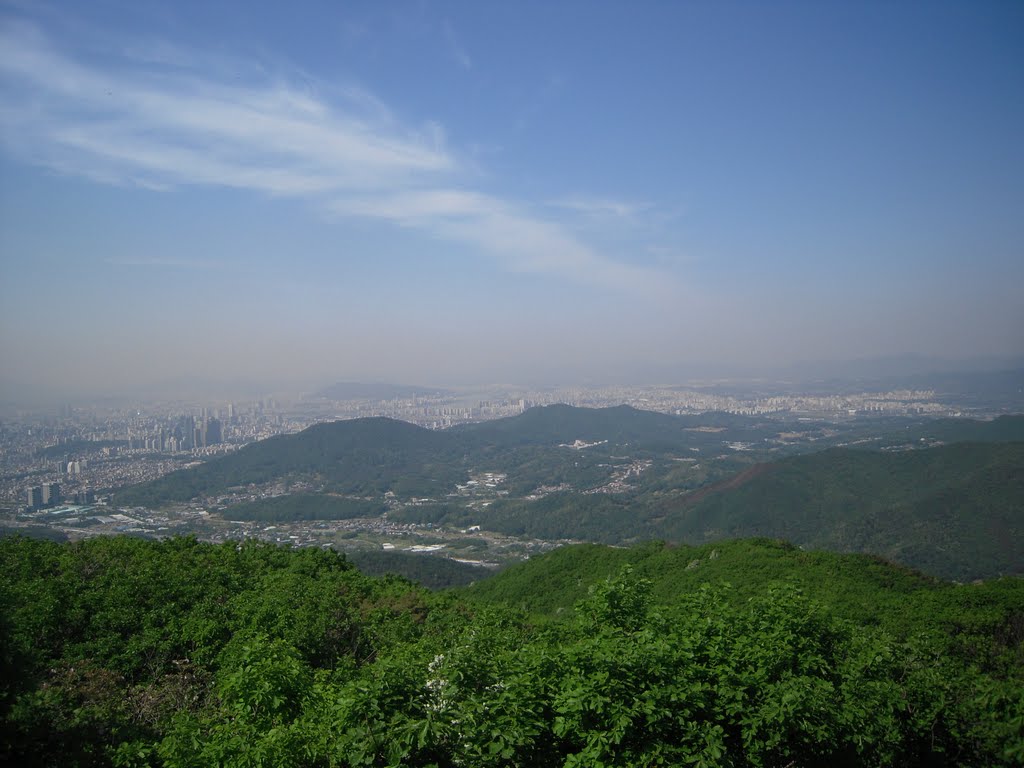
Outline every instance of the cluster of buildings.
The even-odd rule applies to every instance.
[[[61,500],[61,491],[60,484],[55,482],[47,482],[40,485],[29,487],[26,491],[27,498],[26,500],[27,506],[31,509],[37,509],[58,504]]]
[[[450,393],[441,395],[402,397],[380,400],[371,399],[349,400],[311,399],[294,404],[292,408],[292,416],[300,416],[311,422],[316,421],[376,417],[381,416],[405,421],[430,429],[444,429],[458,425],[518,415],[537,403],[518,396],[502,396],[484,400],[465,394]]]
[[[31,511],[57,506],[67,501],[76,504],[95,504],[95,492],[89,489],[82,489],[75,492],[67,500],[63,497],[60,484],[56,482],[45,482],[40,485],[32,486],[26,489],[26,507]]]
[[[960,416],[960,409],[941,402],[933,390],[900,390],[838,394],[819,394],[793,393],[764,395],[753,392],[746,394],[718,392],[707,389],[689,389],[681,387],[624,387],[555,390],[534,396],[537,405],[561,402],[584,407],[604,407],[625,404],[641,409],[680,415],[719,412],[748,416],[761,416],[781,418],[798,417],[812,417],[827,420],[845,420],[855,416]]]
[[[0,508],[52,509],[62,503],[86,503],[82,499],[136,483],[151,480],[206,457],[228,453],[245,444],[285,432],[295,432],[313,423],[309,418],[280,412],[275,401],[259,401],[238,407],[233,402],[219,408],[183,403],[81,407],[63,406],[55,413],[20,413],[0,419]],[[52,490],[44,491],[44,485],[64,486],[64,499]]]
[[[138,427],[135,432],[129,427],[127,438],[127,450],[131,451],[135,450],[159,453],[175,453],[208,448],[222,443],[224,438],[222,421],[214,416],[210,416],[205,408],[199,418],[190,415],[181,417],[169,427],[162,425],[157,429],[138,434]]]

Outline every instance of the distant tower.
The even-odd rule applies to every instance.
[[[195,424],[194,417],[190,416],[184,417],[179,425],[180,439],[179,450],[189,450],[195,447],[194,436],[195,438]]]
[[[43,505],[42,494],[42,488],[39,486],[34,486],[27,489],[26,493],[27,497],[26,501],[29,508],[36,509]]]
[[[205,446],[214,445],[222,442],[222,433],[221,422],[216,418],[211,418],[206,422],[205,437]]]
[[[60,501],[60,487],[59,483],[53,482],[48,483],[44,483],[41,490],[42,498],[42,505],[44,506],[56,504]]]

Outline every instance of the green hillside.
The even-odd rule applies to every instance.
[[[0,540],[0,764],[84,768],[248,768],[252,766],[558,768],[569,766],[705,766],[712,768],[875,766],[1016,766],[1024,759],[1024,665],[1021,580],[955,588],[866,558],[816,555],[765,542],[741,542],[716,550],[571,548],[533,561],[490,582],[525,596],[530,572],[534,590],[557,591],[564,610],[554,619],[539,621],[477,592],[433,594],[396,577],[369,579],[332,551],[175,539],[159,542],[111,536],[67,545],[10,536]],[[850,621],[858,610],[870,620],[871,606],[878,606],[879,621]]]
[[[893,434],[889,442],[907,442],[935,440],[948,443],[957,442],[1024,442],[1024,415],[1004,415],[988,421],[965,419],[939,419],[909,426],[902,434]]]
[[[740,604],[763,593],[769,584],[786,583],[832,608],[838,616],[866,625],[878,625],[899,636],[911,636],[921,632],[939,632],[957,635],[1020,633],[1013,623],[1024,618],[1024,579],[1011,578],[970,585],[956,585],[872,556],[805,550],[788,543],[765,539],[746,539],[695,546],[676,546],[655,542],[626,548],[590,544],[565,546],[512,566],[463,590],[474,601],[512,605],[534,613],[558,615],[585,597],[592,584],[615,575],[628,564],[638,576],[651,580],[653,600],[659,604],[670,604],[706,585],[727,586],[732,599]]]
[[[464,472],[457,466],[455,442],[448,433],[427,430],[408,423],[384,418],[366,418],[315,425],[297,434],[279,436],[251,444],[233,454],[208,461],[198,466],[172,473],[154,481],[126,489],[117,495],[120,504],[156,505],[172,501],[182,501],[204,494],[222,492],[234,486],[265,483],[292,475],[321,478],[329,490],[351,494],[381,493],[395,489],[411,494],[446,487],[463,478]]]
[[[222,492],[231,487],[266,483],[290,476],[314,477],[324,482],[329,492],[349,494],[395,493],[403,497],[435,495],[466,479],[466,472],[476,467],[513,472],[517,487],[558,480],[567,473],[586,484],[586,472],[568,471],[596,467],[613,454],[627,452],[631,457],[677,460],[679,456],[718,458],[727,442],[759,447],[786,428],[782,423],[725,414],[679,416],[639,410],[626,406],[598,409],[556,405],[531,409],[517,416],[437,432],[387,418],[367,418],[314,425],[298,434],[279,436],[245,446],[239,451],[119,492],[118,503],[154,505]],[[978,441],[1002,441],[1024,435],[1024,417],[1005,417],[989,422],[951,421],[916,427],[912,433],[894,435],[889,440],[918,439],[926,435],[948,440],[960,435]],[[579,441],[597,444],[585,451],[567,452],[562,446]],[[670,465],[660,470],[679,469]]]
[[[894,426],[886,421],[849,428],[873,446],[913,445],[915,450],[827,448],[851,436],[840,429],[804,422],[793,424],[721,414],[676,416],[621,407],[592,410],[561,405],[531,409],[518,416],[436,432],[382,417],[320,424],[299,433],[252,444],[234,453],[116,493],[116,504],[154,507],[199,497],[226,519],[289,522],[387,515],[395,523],[479,529],[513,537],[626,544],[655,538],[694,544],[742,537],[780,538],[816,548],[877,554],[945,578],[967,580],[1023,572],[1024,443],[1004,442],[1024,431],[1024,417],[1005,417],[985,422],[946,420],[918,424],[894,434],[868,432]],[[979,441],[925,448],[964,435]]]
[[[726,428],[740,432],[756,429],[765,422],[746,417],[723,413],[681,416],[641,410],[626,405],[604,408],[582,408],[558,404],[532,408],[517,416],[453,428],[450,433],[466,438],[477,445],[553,445],[578,439],[587,442],[605,440],[616,445],[634,444],[648,449],[687,446],[702,441],[701,434],[691,431],[696,427]]]
[[[1024,572],[1024,443],[959,443],[930,449],[892,453],[836,449],[784,459],[758,467],[730,481],[695,493],[689,500],[663,505],[652,531],[666,539],[696,542],[757,536],[785,539],[809,547],[856,552],[870,552],[951,579],[968,579]]]
[[[517,416],[437,432],[388,418],[366,418],[315,425],[297,434],[276,437],[246,446],[237,452],[120,492],[118,502],[143,505],[180,501],[241,485],[265,483],[291,475],[315,476],[323,479],[338,493],[394,492],[400,495],[429,495],[464,479],[467,469],[475,467],[520,471],[543,482],[546,472],[536,464],[589,462],[591,454],[570,453],[558,446],[579,440],[608,443],[597,455],[603,456],[612,448],[646,452],[675,451],[714,446],[717,451],[724,440],[778,432],[777,426],[725,414],[684,417],[627,408],[587,409],[561,405],[535,408]],[[738,430],[727,435],[699,430],[698,426]]]

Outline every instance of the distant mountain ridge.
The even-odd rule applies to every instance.
[[[957,443],[928,449],[891,453],[836,448],[759,465],[727,481],[701,489],[668,510],[655,527],[666,538],[695,542],[762,536],[783,539],[811,547],[852,552],[872,552],[929,572],[956,579],[1024,573],[1024,442],[1007,443]]]
[[[620,443],[635,442],[647,445],[671,445],[675,447],[692,441],[693,437],[687,430],[699,427],[731,427],[741,429],[761,422],[757,419],[725,413],[715,412],[697,415],[677,415],[642,410],[626,405],[603,408],[583,408],[562,404],[533,407],[516,416],[468,425],[463,425],[449,430],[452,434],[467,436],[471,441],[511,444],[557,444],[578,439],[586,441],[605,439]]]
[[[1003,415],[991,420],[985,421],[945,418],[927,422],[922,424],[907,428],[901,436],[905,441],[935,440],[948,443],[959,442],[1024,442],[1024,415]]]
[[[416,397],[446,395],[451,393],[443,388],[434,387],[407,385],[399,385],[380,382],[337,382],[314,393],[308,397],[342,401],[347,400],[383,400],[406,399]]]
[[[444,430],[431,430],[387,417],[371,417],[316,424],[297,434],[278,436],[245,446],[240,451],[118,493],[120,503],[150,504],[171,501],[180,501],[250,483],[265,483],[295,472],[317,473],[339,492],[364,493],[393,491],[397,494],[422,495],[465,478],[469,467],[497,460],[509,461],[510,453],[523,446],[555,446],[581,439],[603,439],[611,435],[613,443],[629,443],[651,449],[669,446],[679,448],[708,441],[707,435],[686,431],[699,423],[720,422],[748,426],[756,421],[727,414],[710,414],[700,417],[679,416],[639,410],[626,406],[604,409],[575,408],[564,404],[533,408],[516,416]]]
[[[534,408],[514,417],[438,431],[382,417],[317,424],[298,434],[280,436],[246,446],[237,452],[117,493],[117,504],[152,506],[204,496],[212,499],[236,489],[299,478],[306,488],[352,500],[319,503],[299,497],[227,507],[246,519],[305,520],[372,515],[388,499],[391,521],[485,530],[523,538],[629,543],[654,538],[693,543],[752,536],[786,539],[798,544],[847,552],[871,552],[947,578],[968,580],[1024,571],[1024,416],[1008,416],[985,422],[943,420],[921,424],[864,445],[915,449],[884,452],[867,447],[835,448],[828,441],[806,443],[803,455],[787,455],[779,421],[726,414],[679,416],[621,407],[593,409],[558,405]],[[502,494],[478,504],[456,491],[482,470],[504,474]]]
[[[235,486],[270,482],[294,473],[313,474],[323,477],[338,492],[357,493],[385,492],[403,479],[422,478],[431,483],[454,482],[453,475],[461,478],[462,472],[438,462],[438,456],[448,458],[455,443],[448,433],[428,430],[409,423],[384,417],[371,417],[316,424],[297,434],[277,436],[248,445],[237,452],[188,469],[177,471],[151,482],[125,490],[117,495],[120,503],[150,504],[171,501],[184,501],[200,495],[221,492]]]

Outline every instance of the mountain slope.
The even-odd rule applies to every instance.
[[[794,457],[758,467],[755,471],[662,508],[653,530],[666,538],[696,542],[735,537],[766,536],[832,550],[872,552],[948,578],[966,579],[1024,572],[1024,443],[985,444],[959,443],[925,450],[891,453],[838,449]]]
[[[190,499],[201,494],[219,493],[233,486],[271,482],[293,474],[316,476],[324,480],[330,490],[346,493],[383,493],[394,486],[414,492],[445,487],[464,477],[455,459],[456,443],[448,433],[432,431],[401,421],[376,417],[317,424],[295,435],[283,435],[248,445],[237,452],[120,492],[117,501],[122,504],[156,504]]]
[[[697,546],[674,546],[656,542],[628,548],[589,544],[565,546],[513,566],[460,591],[475,601],[506,604],[543,614],[561,614],[587,595],[593,584],[617,575],[625,565],[631,566],[635,575],[650,580],[654,603],[669,606],[707,585],[728,590],[732,600],[740,604],[765,593],[772,584],[784,583],[795,586],[809,597],[830,606],[836,615],[867,625],[878,625],[898,636],[913,636],[920,632],[943,631],[954,635],[1003,632],[1008,639],[1020,633],[1013,628],[1024,610],[1024,579],[1010,578],[969,585],[955,585],[872,556],[805,550],[787,543],[765,539],[744,539]]]
[[[909,427],[903,437],[909,441],[936,440],[949,443],[954,442],[1024,442],[1024,415],[1004,415],[989,421],[962,419],[938,419]]]
[[[638,444],[644,447],[689,445],[701,440],[701,433],[692,431],[697,427],[728,428],[735,430],[753,429],[764,422],[746,417],[723,413],[711,413],[698,416],[683,416],[640,410],[626,405],[604,408],[583,408],[559,404],[532,408],[517,416],[452,428],[451,433],[469,438],[477,444],[498,444],[506,446],[531,445],[554,445],[581,440],[586,442],[604,440],[617,445]]]
[[[825,446],[844,439],[837,429],[812,428],[795,444],[782,439],[783,423],[721,414],[683,417],[621,407],[593,410],[562,405],[536,408],[514,417],[437,432],[382,417],[318,424],[300,433],[252,444],[232,454],[118,493],[117,504],[153,506],[200,497],[225,506],[227,519],[304,520],[372,516],[386,507],[396,522],[475,528],[527,538],[589,540],[619,545],[654,538],[694,543],[755,536],[785,539],[803,545],[849,552],[871,552],[949,579],[968,580],[1024,571],[1024,443],[960,443],[908,452],[834,448],[767,462],[768,458]],[[1024,426],[1024,417],[1006,417],[988,422],[933,422],[884,439],[882,446],[908,441],[917,447],[956,433],[994,442],[1016,436]],[[295,493],[337,495],[321,504]],[[403,504],[415,498],[437,503],[414,508]],[[266,501],[291,489],[293,496]]]
[[[596,409],[551,406],[532,409],[518,416],[444,431],[428,430],[408,423],[380,417],[317,424],[297,434],[280,436],[249,445],[234,453],[118,493],[118,503],[147,505],[186,500],[201,495],[221,492],[232,486],[271,482],[293,474],[314,475],[326,481],[331,491],[364,494],[393,492],[400,496],[432,495],[465,479],[467,468],[489,465],[504,469],[528,463],[538,456],[528,449],[551,448],[577,440],[608,441],[610,445],[679,450],[691,445],[721,444],[722,436],[689,429],[699,423],[751,425],[753,421],[720,413],[698,420],[624,407]],[[543,455],[548,464],[555,457]]]

